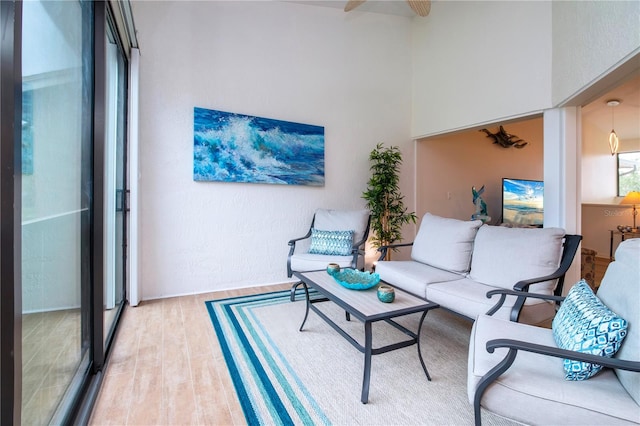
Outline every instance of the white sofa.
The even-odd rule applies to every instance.
[[[557,228],[513,228],[485,225],[480,221],[465,221],[440,217],[427,213],[422,219],[418,233],[413,243],[381,247],[382,254],[376,266],[376,271],[384,281],[437,304],[444,308],[471,319],[488,312],[498,301],[498,297],[488,298],[486,293],[496,289],[513,289],[548,294],[561,291],[564,275],[572,261],[580,240],[581,236],[565,236],[564,230]],[[555,313],[555,302],[541,300],[529,301],[521,297],[507,296],[499,311],[493,315],[498,318],[519,320],[531,324],[548,324]],[[390,248],[411,245],[411,261],[382,260]]]
[[[470,402],[474,404],[477,425],[481,423],[480,406],[499,415],[526,424],[583,425],[640,424],[640,239],[630,239],[621,243],[616,251],[614,262],[609,265],[596,295],[600,302],[615,314],[598,313],[598,301],[592,296],[572,300],[571,309],[560,312],[551,329],[510,322],[485,315],[478,317],[473,326],[470,339],[468,367],[468,394]],[[586,311],[569,319],[580,330],[588,329],[590,333],[576,332],[571,342],[582,348],[580,352],[559,349],[554,334],[567,318],[564,312]],[[565,358],[601,365],[606,367],[587,380],[565,380]],[[602,349],[586,348],[584,342],[594,342],[598,344],[611,344],[621,335],[615,330],[622,329],[604,323],[611,320],[615,315],[627,321],[627,333],[614,357],[600,356]],[[597,333],[594,327],[590,324],[597,324]],[[595,338],[598,333],[607,333]]]

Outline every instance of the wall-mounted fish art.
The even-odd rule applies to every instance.
[[[324,127],[207,109],[195,107],[194,112],[194,160],[193,173],[195,181],[207,181],[240,182],[324,186]]]
[[[513,147],[521,149],[529,143],[514,135],[507,133],[503,126],[500,126],[498,133],[492,133],[486,129],[479,130],[486,133],[488,137],[493,139],[493,143],[505,148]]]

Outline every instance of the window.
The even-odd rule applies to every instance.
[[[617,153],[618,176],[617,180],[618,184],[618,191],[617,195],[622,197],[626,195],[631,191],[640,191],[640,151],[633,151],[631,152]]]

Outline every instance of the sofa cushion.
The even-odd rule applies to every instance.
[[[484,225],[479,229],[474,242],[474,249],[469,277],[474,280],[492,286],[510,289],[518,282],[522,280],[545,276],[556,271],[560,262],[562,247],[562,242],[565,232],[559,228],[511,228],[496,226]],[[551,294],[557,281],[551,281],[532,285],[529,290],[536,293]],[[525,303],[533,303],[532,300]]]
[[[419,230],[412,247],[411,258],[422,263],[452,272],[465,273],[469,271],[474,240],[477,230],[482,224],[481,220],[467,221],[441,217],[426,213],[422,219]]]
[[[368,223],[370,214],[369,210],[343,210],[319,209],[315,212],[314,221],[314,228],[324,230],[337,230],[341,231],[354,230],[353,241],[356,243],[362,240]]]
[[[613,312],[601,302],[585,281],[581,280],[571,288],[566,297],[552,323],[553,335],[559,348],[602,356],[611,357],[616,353],[627,333],[627,322]],[[566,380],[586,380],[593,376],[602,369],[601,365],[588,363],[569,359],[564,359],[565,376]]]
[[[353,243],[354,230],[342,231],[330,231],[311,228],[311,241],[309,251],[310,254],[318,254],[344,256],[351,254]]]
[[[494,288],[471,280],[467,278],[463,278],[455,281],[436,283],[427,286],[426,293],[427,300],[437,303],[444,307],[474,320],[477,316],[486,312],[497,303],[498,297],[496,296],[490,299],[486,297],[486,293]],[[510,309],[515,302],[515,297],[509,296],[500,310],[493,315],[500,318],[509,319]]]
[[[414,261],[379,261],[376,267],[376,271],[382,280],[420,297],[426,298],[426,286],[435,283],[453,281],[463,278],[462,275],[440,269]]]
[[[525,424],[620,424],[638,422],[638,406],[622,386],[612,370],[606,369],[590,380],[579,382],[563,380],[561,373],[563,362],[561,358],[541,355],[519,350],[518,354],[512,366],[489,387],[482,400],[483,406],[492,412]],[[486,352],[486,341],[494,339],[514,339],[554,347],[555,343],[550,329],[535,327],[482,315],[474,323],[470,338],[468,368],[468,398],[472,402],[479,379],[505,357],[507,349],[498,349],[492,353]]]
[[[630,239],[620,243],[615,253],[615,261],[609,264],[597,293],[602,302],[628,321],[629,325],[624,343],[617,353],[616,358],[636,361],[640,361],[640,311],[637,304],[640,299],[640,239]],[[635,372],[620,370],[614,370],[627,391],[634,399],[640,406],[640,374]]]
[[[345,268],[352,266],[353,257],[352,255],[346,256],[338,256],[324,255],[305,253],[293,254],[290,259],[291,263],[291,271],[305,271],[324,270],[329,263],[337,263],[340,267]],[[360,269],[364,267],[364,263],[363,256],[358,256],[356,268]]]

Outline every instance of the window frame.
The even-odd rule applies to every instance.
[[[626,196],[629,191],[640,191],[640,188],[633,188],[627,191],[622,192],[620,180],[621,176],[621,172],[620,155],[624,156],[628,154],[633,154],[631,155],[637,156],[637,160],[640,164],[640,150],[629,151],[621,152],[617,153],[616,158],[616,183],[617,187],[616,190],[616,194],[618,197],[622,197]],[[636,173],[640,176],[640,167],[635,168],[635,172],[632,169],[632,173]]]

